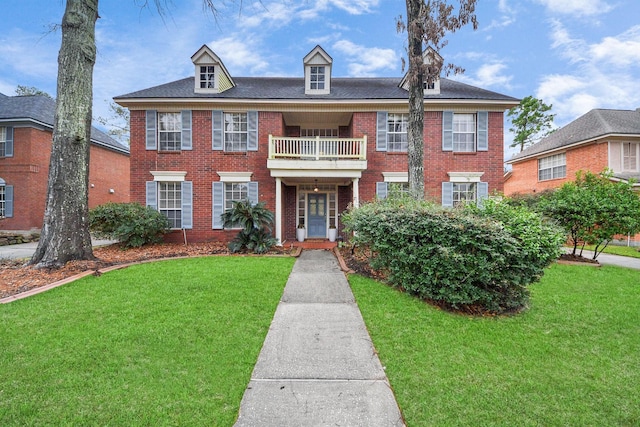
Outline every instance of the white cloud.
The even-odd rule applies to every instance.
[[[601,0],[535,0],[536,2],[545,6],[551,13],[584,16],[596,16],[610,11],[613,7],[605,1]]]
[[[228,38],[218,39],[207,44],[221,59],[228,68],[232,68],[236,70],[243,70],[244,73],[255,74],[265,70],[269,66],[268,62],[261,57],[255,43],[246,40],[242,40],[232,37],[226,37]]]
[[[480,65],[474,73],[470,74],[468,68],[464,73],[452,77],[453,79],[472,85],[484,88],[498,88],[507,90],[511,89],[511,83],[513,76],[505,74],[505,70],[509,67],[503,62],[495,59],[490,59],[489,61]],[[475,53],[469,53],[467,57],[480,59]],[[484,57],[486,60],[486,55]]]
[[[352,15],[359,15],[373,12],[374,8],[378,6],[380,0],[317,0],[314,2],[309,2],[315,6],[300,11],[299,16],[303,19],[314,19],[320,15],[320,14],[329,10],[333,7],[343,10]]]
[[[368,48],[358,45],[346,40],[340,40],[333,45],[333,48],[344,55],[348,63],[349,76],[356,77],[372,77],[380,74],[377,70],[390,69],[396,68],[400,61],[396,54],[392,49]]]
[[[602,41],[591,46],[589,52],[594,61],[598,61],[612,64],[616,66],[624,67],[638,64],[640,61],[640,24],[628,30],[616,37],[605,37]]]

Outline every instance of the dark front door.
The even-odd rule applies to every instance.
[[[326,194],[320,194],[310,193],[308,196],[308,238],[326,238],[326,217],[327,213],[326,204]]]

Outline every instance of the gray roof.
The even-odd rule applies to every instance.
[[[39,123],[47,127],[53,128],[54,122],[56,105],[55,100],[43,95],[13,96],[0,95],[0,121],[20,121],[31,120]],[[121,152],[129,153],[129,148],[95,127],[91,127],[91,139],[93,143]]]
[[[160,99],[185,98],[280,100],[315,100],[319,99],[338,100],[401,100],[408,99],[408,92],[398,86],[401,78],[331,78],[331,93],[326,95],[304,95],[304,78],[268,77],[234,77],[235,87],[221,93],[194,93],[194,76],[184,79],[115,97],[116,100],[152,98]],[[448,79],[441,78],[441,93],[437,95],[427,95],[424,99],[501,101],[518,103],[518,99]]]
[[[511,158],[508,163],[521,160],[582,142],[590,141],[595,139],[613,135],[627,135],[640,136],[640,110],[628,110],[594,109],[554,132],[537,143],[532,145]]]

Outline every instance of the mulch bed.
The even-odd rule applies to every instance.
[[[59,269],[37,269],[25,265],[26,260],[0,260],[0,299],[53,283],[86,271],[93,271],[111,266],[156,259],[191,256],[220,255],[226,255],[230,254],[225,244],[220,242],[207,242],[190,244],[186,246],[182,244],[157,244],[124,250],[118,245],[112,245],[93,249],[96,260],[92,261],[73,261],[69,262]],[[268,253],[274,255],[281,255],[289,253],[286,249],[275,247]]]

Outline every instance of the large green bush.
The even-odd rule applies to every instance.
[[[532,237],[535,231],[527,228],[526,222],[530,220],[535,223],[533,216],[524,216],[511,227],[491,218],[482,211],[472,212],[467,209],[446,209],[427,202],[420,202],[407,198],[389,199],[365,204],[342,215],[342,219],[348,229],[355,232],[353,240],[356,244],[368,246],[373,254],[371,261],[372,267],[387,272],[390,283],[422,298],[429,299],[456,309],[477,308],[496,313],[514,312],[524,308],[528,301],[527,285],[539,279],[545,266],[557,255],[559,245],[554,247],[555,238],[549,234],[536,243]],[[555,235],[556,231],[540,226],[536,231]]]
[[[96,207],[90,211],[90,230],[97,237],[117,240],[125,247],[138,247],[150,243],[155,243],[162,240],[162,236],[170,230],[168,220],[163,214],[152,208],[143,206],[137,203],[108,203]]]

